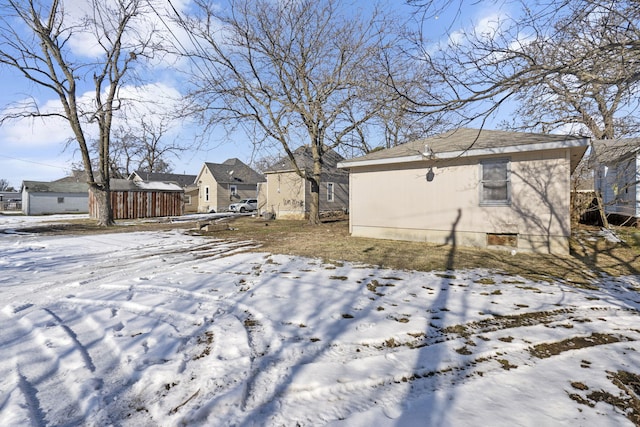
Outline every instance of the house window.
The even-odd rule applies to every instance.
[[[205,189],[205,193],[204,196],[205,202],[209,202],[210,198],[209,190],[209,186],[205,186],[204,191]]]
[[[334,183],[329,182],[328,184],[327,182],[327,201],[329,202],[333,202],[334,200]]]
[[[64,202],[64,197],[58,197],[57,199],[57,203],[59,204],[63,204]]]
[[[191,195],[185,195],[185,204],[190,205],[191,205]]]
[[[481,162],[481,184],[480,205],[508,205],[510,202],[510,171],[508,159],[494,159]]]
[[[235,185],[231,185],[230,188],[230,192],[231,196],[237,196],[238,194],[237,190],[237,186]]]

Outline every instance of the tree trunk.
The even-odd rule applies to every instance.
[[[92,188],[96,199],[97,207],[97,225],[106,227],[111,226],[115,224],[112,211],[111,204],[110,190],[108,186],[100,185],[93,185]]]
[[[320,191],[322,168],[322,155],[319,147],[322,145],[317,141],[322,141],[322,138],[316,134],[312,139],[311,149],[313,158],[313,171],[311,177],[307,177],[310,183],[311,202],[309,208],[309,225],[320,225],[320,199],[319,195]]]
[[[309,208],[309,225],[319,225],[320,223],[319,197],[320,181],[320,177],[315,175],[309,179],[311,189],[310,193],[311,197],[311,202]]]
[[[604,228],[609,228],[609,224],[607,216],[605,212],[605,210],[602,196],[598,190],[595,191],[596,197],[596,199],[600,216],[602,223]]]

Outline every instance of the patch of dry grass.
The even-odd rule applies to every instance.
[[[320,258],[326,260],[339,260],[405,270],[432,271],[443,271],[448,269],[483,268],[520,275],[524,277],[542,280],[554,278],[560,278],[580,286],[587,286],[601,271],[614,276],[640,273],[640,233],[635,229],[615,229],[628,244],[611,244],[600,238],[593,240],[583,237],[595,235],[596,228],[579,227],[581,239],[572,241],[572,255],[564,257],[550,255],[519,253],[512,255],[507,251],[445,246],[427,243],[352,237],[348,234],[348,220],[327,221],[318,226],[310,226],[304,221],[275,220],[271,221],[247,217],[235,219],[230,230],[211,233],[212,236],[228,239],[253,239],[263,244],[259,251]]]
[[[563,279],[578,286],[588,286],[602,272],[614,276],[640,274],[640,232],[637,228],[625,227],[614,228],[616,232],[626,243],[613,244],[596,235],[598,228],[577,225],[575,236],[571,245],[571,255],[563,257],[551,255],[520,253],[513,255],[507,251],[491,250],[413,242],[351,237],[348,230],[348,220],[344,218],[333,218],[317,226],[311,226],[305,221],[281,220],[269,221],[244,215],[227,220],[228,229],[209,232],[199,230],[197,221],[171,223],[145,220],[133,221],[118,221],[118,226],[106,228],[96,226],[94,221],[86,220],[41,224],[20,231],[53,234],[87,234],[136,231],[162,230],[180,228],[221,239],[242,240],[250,239],[261,243],[259,251],[319,258],[329,261],[344,261],[404,270],[431,271],[441,271],[470,268],[482,268],[514,274],[537,280]]]

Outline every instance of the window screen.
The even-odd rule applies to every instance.
[[[510,200],[510,181],[509,160],[497,160],[485,161],[481,163],[481,204],[490,205],[496,205],[509,204]]]

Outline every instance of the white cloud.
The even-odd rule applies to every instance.
[[[181,99],[181,93],[175,88],[163,83],[157,82],[139,86],[125,86],[121,88],[119,93],[120,97],[126,100],[129,108],[138,112],[148,114],[161,114],[165,112],[177,109]]]
[[[174,56],[166,53],[158,54],[165,49],[156,49],[157,46],[169,43],[189,44],[189,37],[175,22],[175,11],[165,0],[149,0],[140,2],[139,7],[141,11],[130,21],[123,38],[124,51],[139,51],[141,43],[152,42],[145,48],[151,66],[164,67],[170,65],[174,66],[181,61]],[[94,28],[88,27],[83,31],[76,31],[68,42],[75,56],[86,58],[101,58],[105,52],[100,43],[109,44],[107,36],[114,35],[118,24],[117,20],[118,12],[117,0],[74,0],[66,2],[65,10],[67,14],[66,19],[67,26],[80,24],[96,17],[96,11],[102,11],[104,17],[114,19],[114,22],[104,21],[104,28]],[[171,2],[179,14],[187,8],[190,0],[175,0]],[[95,3],[99,5],[99,9],[95,7]]]
[[[79,162],[78,145],[73,139],[67,147],[65,143],[74,137],[67,121],[61,118],[47,118],[26,118],[5,122],[0,128],[0,178],[8,179],[12,185],[18,187],[22,180],[35,180],[50,181],[67,175],[71,169],[71,162]],[[119,93],[124,102],[122,111],[117,112],[114,121],[114,127],[123,120],[122,114],[126,113],[129,120],[126,124],[135,127],[143,120],[147,123],[159,123],[164,113],[177,111],[181,97],[180,92],[175,88],[163,83],[152,83],[141,86],[123,86]],[[14,109],[23,110],[26,105],[31,105],[30,109],[36,109],[42,113],[60,112],[61,108],[59,101],[53,99],[41,102],[36,105],[29,104],[27,100],[15,104]],[[79,99],[79,104],[88,110],[94,103],[95,93],[87,90]],[[170,123],[171,128],[167,130],[167,135],[176,135],[181,134],[184,123],[176,120]],[[90,139],[97,137],[97,125],[84,123],[85,136]],[[6,108],[0,115],[10,112]]]
[[[0,140],[10,146],[25,148],[32,148],[55,145],[59,144],[66,141],[73,136],[67,121],[59,117],[28,117],[24,118],[7,121],[0,126]],[[49,114],[61,111],[61,107],[58,101],[51,100],[37,106],[37,110],[43,114]],[[18,103],[13,107],[0,112],[1,117],[5,115],[22,108],[24,110],[25,105],[34,105],[26,102]]]
[[[480,37],[484,39],[493,39],[499,32],[501,24],[505,17],[505,15],[501,13],[492,13],[492,14],[485,16],[478,21],[475,26],[474,30],[476,34]]]
[[[126,117],[128,123],[139,123],[141,119],[150,122],[159,123],[163,115],[176,112],[180,106],[181,94],[177,89],[163,83],[151,83],[141,86],[122,86],[119,92],[119,97],[123,100],[122,109],[116,112],[114,120],[120,123]],[[26,118],[5,122],[0,128],[0,140],[7,146],[18,148],[32,148],[62,144],[75,137],[68,122],[64,118],[50,117],[39,117],[37,118]],[[31,104],[31,110],[37,109],[42,114],[56,113],[62,111],[59,101],[52,99],[36,105]],[[78,103],[84,111],[92,111],[95,99],[95,92],[88,91],[78,98]],[[98,136],[96,125],[84,122],[83,127],[86,137],[90,139]],[[28,101],[14,105],[13,110],[24,110]],[[5,109],[0,115],[10,113],[11,109]],[[175,127],[179,127],[179,123],[175,123]]]
[[[486,7],[483,2],[481,10],[474,12],[470,10],[465,14],[456,18],[456,22],[452,23],[446,23],[452,27],[446,27],[446,36],[426,46],[426,51],[431,53],[440,50],[445,50],[449,48],[466,44],[468,39],[477,38],[486,40],[495,38],[500,32],[501,23],[509,19],[509,13],[502,4],[494,7]],[[453,30],[450,28],[458,28]],[[432,33],[433,36],[437,35]]]

